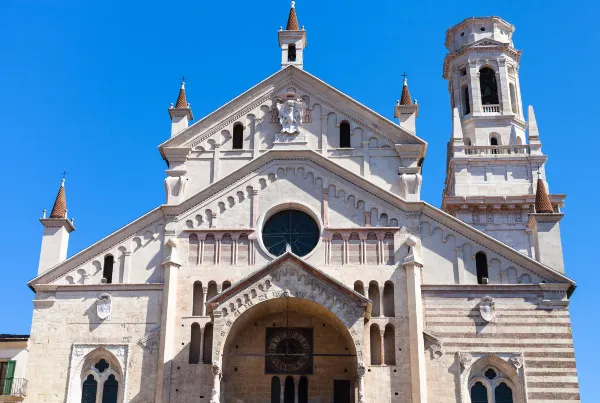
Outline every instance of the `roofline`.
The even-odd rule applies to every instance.
[[[372,114],[383,121],[387,124],[391,125],[394,129],[399,130],[404,134],[414,139],[419,143],[424,146],[423,155],[426,154],[428,143],[417,135],[406,130],[396,123],[377,112],[369,108],[355,99],[344,93],[308,72],[293,65],[289,65],[284,68],[276,72],[220,107],[170,138],[165,141],[158,146],[161,156],[166,159],[164,149],[171,142],[181,134],[202,123],[207,121],[231,105],[238,100],[248,95],[267,82],[277,76],[287,74],[290,76],[296,72],[303,74],[323,85],[337,94],[350,100],[368,113]]]

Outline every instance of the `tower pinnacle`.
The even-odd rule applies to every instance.
[[[413,103],[410,94],[407,82],[407,78],[406,74],[403,74],[404,77],[403,82],[403,87],[401,96],[400,105],[413,105]]]
[[[182,77],[181,85],[175,106],[171,103],[169,111],[172,123],[171,132],[171,137],[184,130],[189,126],[189,122],[193,120],[193,116],[190,104],[187,101],[185,86],[185,77]]]
[[[178,108],[186,108],[188,107],[187,98],[186,100],[185,84],[184,77],[182,77],[182,80],[180,89],[175,107]]]
[[[65,178],[63,178],[52,209],[50,216],[50,218],[66,218],[67,214],[66,201],[65,188],[64,186],[65,182]]]
[[[299,26],[295,8],[295,1],[291,1],[291,7],[290,11],[286,28],[286,30],[291,31],[297,31],[299,30]]]

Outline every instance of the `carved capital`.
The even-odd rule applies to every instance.
[[[459,361],[463,370],[467,370],[471,365],[473,362],[473,358],[471,354],[462,352],[458,352],[459,357]]]

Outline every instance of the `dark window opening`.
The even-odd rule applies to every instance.
[[[285,381],[284,388],[284,403],[294,403],[295,399],[295,390],[294,381],[292,377],[288,376]]]
[[[300,379],[299,383],[298,392],[298,403],[308,403],[308,381],[307,377],[303,376]]]
[[[296,60],[296,46],[294,45],[289,45],[288,48],[288,62],[295,62]]]
[[[83,383],[82,396],[81,403],[96,403],[97,389],[98,385],[96,380],[95,380],[93,375],[89,375]]]
[[[463,107],[464,115],[469,115],[471,111],[470,109],[470,105],[469,90],[467,86],[463,87]]]
[[[205,327],[204,333],[203,364],[211,364],[212,353],[213,335],[213,327],[212,323],[208,323]]]
[[[342,122],[340,126],[340,148],[351,148],[350,131],[350,124],[347,122]]]
[[[114,375],[110,375],[104,384],[103,388],[103,392],[102,403],[117,403],[118,389],[118,382]]]
[[[471,394],[471,402],[474,403],[488,403],[488,395],[486,387],[480,382],[477,382],[472,386],[470,396]]]
[[[104,261],[103,276],[106,280],[106,284],[111,284],[113,279],[113,275],[114,257],[111,255],[106,255]]]
[[[199,323],[194,323],[191,327],[191,335],[189,355],[189,364],[198,364],[200,361],[201,337],[201,331]]]
[[[495,390],[495,402],[498,403],[513,403],[513,399],[512,390],[505,383],[501,383],[498,386]]]
[[[285,210],[277,213],[268,219],[264,225],[262,235],[264,244],[270,253],[276,256],[282,255],[286,251],[288,244],[291,249],[291,252],[298,256],[304,256],[311,252],[317,245],[320,239],[320,230],[318,225],[312,217],[303,211],[297,210]]]
[[[279,377],[275,376],[273,376],[271,382],[271,403],[280,403],[280,389],[281,389]]]
[[[484,374],[486,377],[487,378],[491,380],[495,379],[497,375],[495,371],[494,370],[490,368]]]
[[[482,252],[478,252],[476,255],[476,266],[477,278],[478,284],[487,284],[488,280],[488,265],[487,258],[486,254]]]
[[[499,104],[498,92],[498,88],[497,83],[496,74],[494,70],[488,67],[485,67],[480,70],[480,85],[482,104],[485,105],[495,105]]]
[[[233,133],[232,148],[235,149],[243,149],[244,142],[243,135],[243,131],[244,129],[242,124],[237,124],[234,126]]]
[[[498,139],[496,137],[492,137],[491,136],[490,141],[491,146],[498,146]],[[492,149],[492,154],[498,154],[498,150],[496,149]]]

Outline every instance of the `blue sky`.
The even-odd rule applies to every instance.
[[[77,230],[71,237],[69,255],[78,251],[164,202],[164,164],[156,147],[169,137],[170,122],[166,107],[176,99],[180,76],[187,76],[188,100],[199,119],[278,70],[280,58],[276,30],[285,24],[289,7],[288,0],[244,1],[112,2],[1,0],[0,4],[0,132],[5,152],[4,196],[0,201],[7,229],[2,237],[3,258],[0,267],[2,283],[0,333],[29,333],[33,295],[25,283],[36,275],[42,229],[38,221],[43,209],[50,209],[60,183],[61,172],[66,169],[69,216],[75,217]],[[297,0],[300,24],[306,26],[309,44],[305,54],[305,69],[390,119],[401,90],[401,73],[408,72],[411,95],[419,101],[418,135],[429,143],[422,198],[439,207],[444,178],[445,150],[452,126],[447,84],[442,78],[445,30],[468,16],[498,15],[515,25],[514,45],[523,51],[520,73],[523,104],[535,107],[544,152],[550,157],[546,170],[551,192],[568,194],[562,228],[567,274],[578,282],[571,309],[583,402],[592,400],[598,326],[594,286],[600,284],[597,263],[586,258],[596,249],[596,235],[589,211],[599,192],[592,179],[597,157],[598,75],[592,69],[598,62],[597,3],[577,1],[482,2],[417,1]]]

